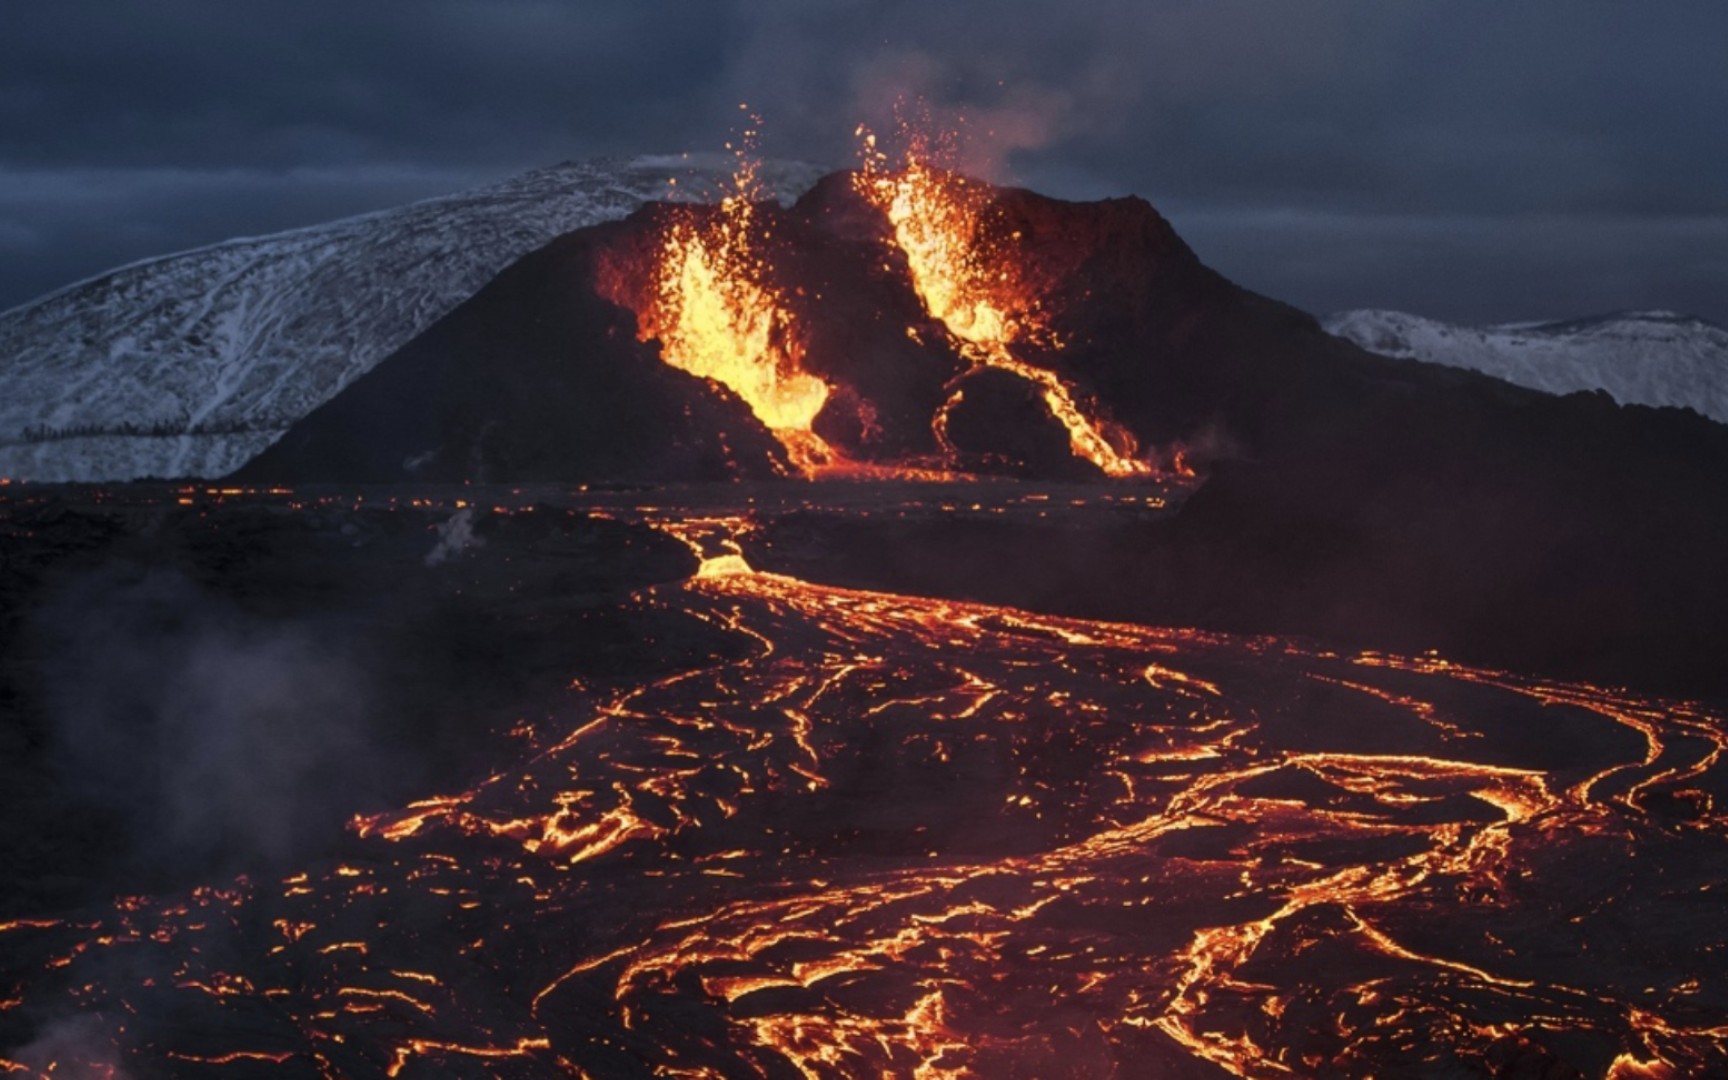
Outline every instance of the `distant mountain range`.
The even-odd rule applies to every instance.
[[[291,425],[460,304],[518,258],[569,231],[626,215],[650,199],[706,199],[728,180],[734,163],[725,155],[673,155],[570,163],[533,171],[494,186],[269,236],[241,239],[133,263],[0,314],[0,476],[42,481],[119,480],[142,477],[215,477],[228,473],[275,441]],[[795,196],[816,180],[821,169],[784,162],[765,165],[759,177],[776,195]]]
[[[1687,407],[1718,421],[1728,422],[1728,330],[1699,318],[1665,311],[1632,312],[1551,323],[1521,323],[1477,328],[1453,325],[1396,311],[1353,309],[1324,318],[1324,329],[1379,354],[1477,370],[1522,386],[1558,394],[1601,389],[1622,404]]]

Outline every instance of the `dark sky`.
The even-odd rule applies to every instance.
[[[765,153],[848,165],[857,122],[882,123],[896,95],[922,94],[940,114],[966,112],[973,168],[1064,197],[1142,194],[1166,213],[1203,258],[1242,283],[1314,311],[1383,305],[1466,322],[1562,317],[1628,308],[1672,307],[1728,323],[1728,4],[1718,0],[1013,0],[994,3],[860,0],[0,0],[0,308],[133,258],[399,204],[568,158],[720,148],[747,102],[765,119]]]

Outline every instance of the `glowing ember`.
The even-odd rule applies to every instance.
[[[667,227],[644,302],[627,304],[637,310],[641,339],[660,339],[665,362],[697,376],[723,384],[739,396],[781,443],[793,464],[807,476],[839,459],[838,453],[810,429],[828,397],[828,385],[802,368],[803,348],[791,315],[767,279],[757,245],[756,203],[761,197],[753,160],[741,151],[733,191],[723,199],[716,215],[702,221],[684,219]]]
[[[1125,428],[1089,413],[1071,387],[1054,372],[1025,362],[1014,353],[1018,343],[1055,345],[1037,299],[1017,276],[1013,260],[986,240],[982,229],[983,194],[973,183],[931,164],[926,142],[913,138],[902,168],[891,170],[873,135],[861,126],[857,132],[864,141],[864,168],[858,178],[859,191],[886,215],[894,230],[895,243],[905,255],[914,285],[929,313],[944,324],[973,366],[1006,370],[1034,384],[1052,414],[1068,432],[1072,452],[1114,478],[1152,474],[1150,463],[1138,459],[1135,438]],[[936,417],[934,427],[939,442],[952,453],[946,420],[962,396],[956,388]]]

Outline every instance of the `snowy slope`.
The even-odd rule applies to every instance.
[[[1526,387],[1561,394],[1590,389],[1605,390],[1620,403],[1689,407],[1720,422],[1728,422],[1728,330],[1698,318],[1667,312],[1634,312],[1555,323],[1506,325],[1477,328],[1457,326],[1394,311],[1361,310],[1336,313],[1322,320],[1327,331],[1380,354],[1474,369]]]
[[[275,235],[243,239],[134,263],[0,314],[0,477],[45,481],[218,476],[232,470],[279,437],[286,428],[466,299],[506,266],[564,232],[626,215],[647,200],[671,197],[704,198],[720,190],[733,162],[729,157],[690,155],[573,163],[537,170],[491,187]],[[758,176],[781,198],[797,195],[821,174],[815,166],[770,162]]]

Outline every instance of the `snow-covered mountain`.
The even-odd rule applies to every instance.
[[[1561,322],[1499,325],[1479,328],[1458,326],[1394,311],[1359,310],[1336,313],[1322,320],[1325,330],[1377,353],[1473,369],[1519,385],[1558,394],[1601,388],[1622,404],[1689,407],[1717,421],[1728,422],[1728,330],[1698,318],[1664,311],[1633,312]]]
[[[734,161],[723,155],[681,155],[571,163],[530,172],[494,186],[269,236],[242,239],[133,263],[0,314],[0,476],[41,481],[221,476],[272,443],[285,429],[465,300],[509,264],[564,232],[626,215],[646,201],[667,198],[707,199],[724,188]],[[764,165],[757,177],[780,198],[794,197],[816,181],[821,168],[775,161]]]

